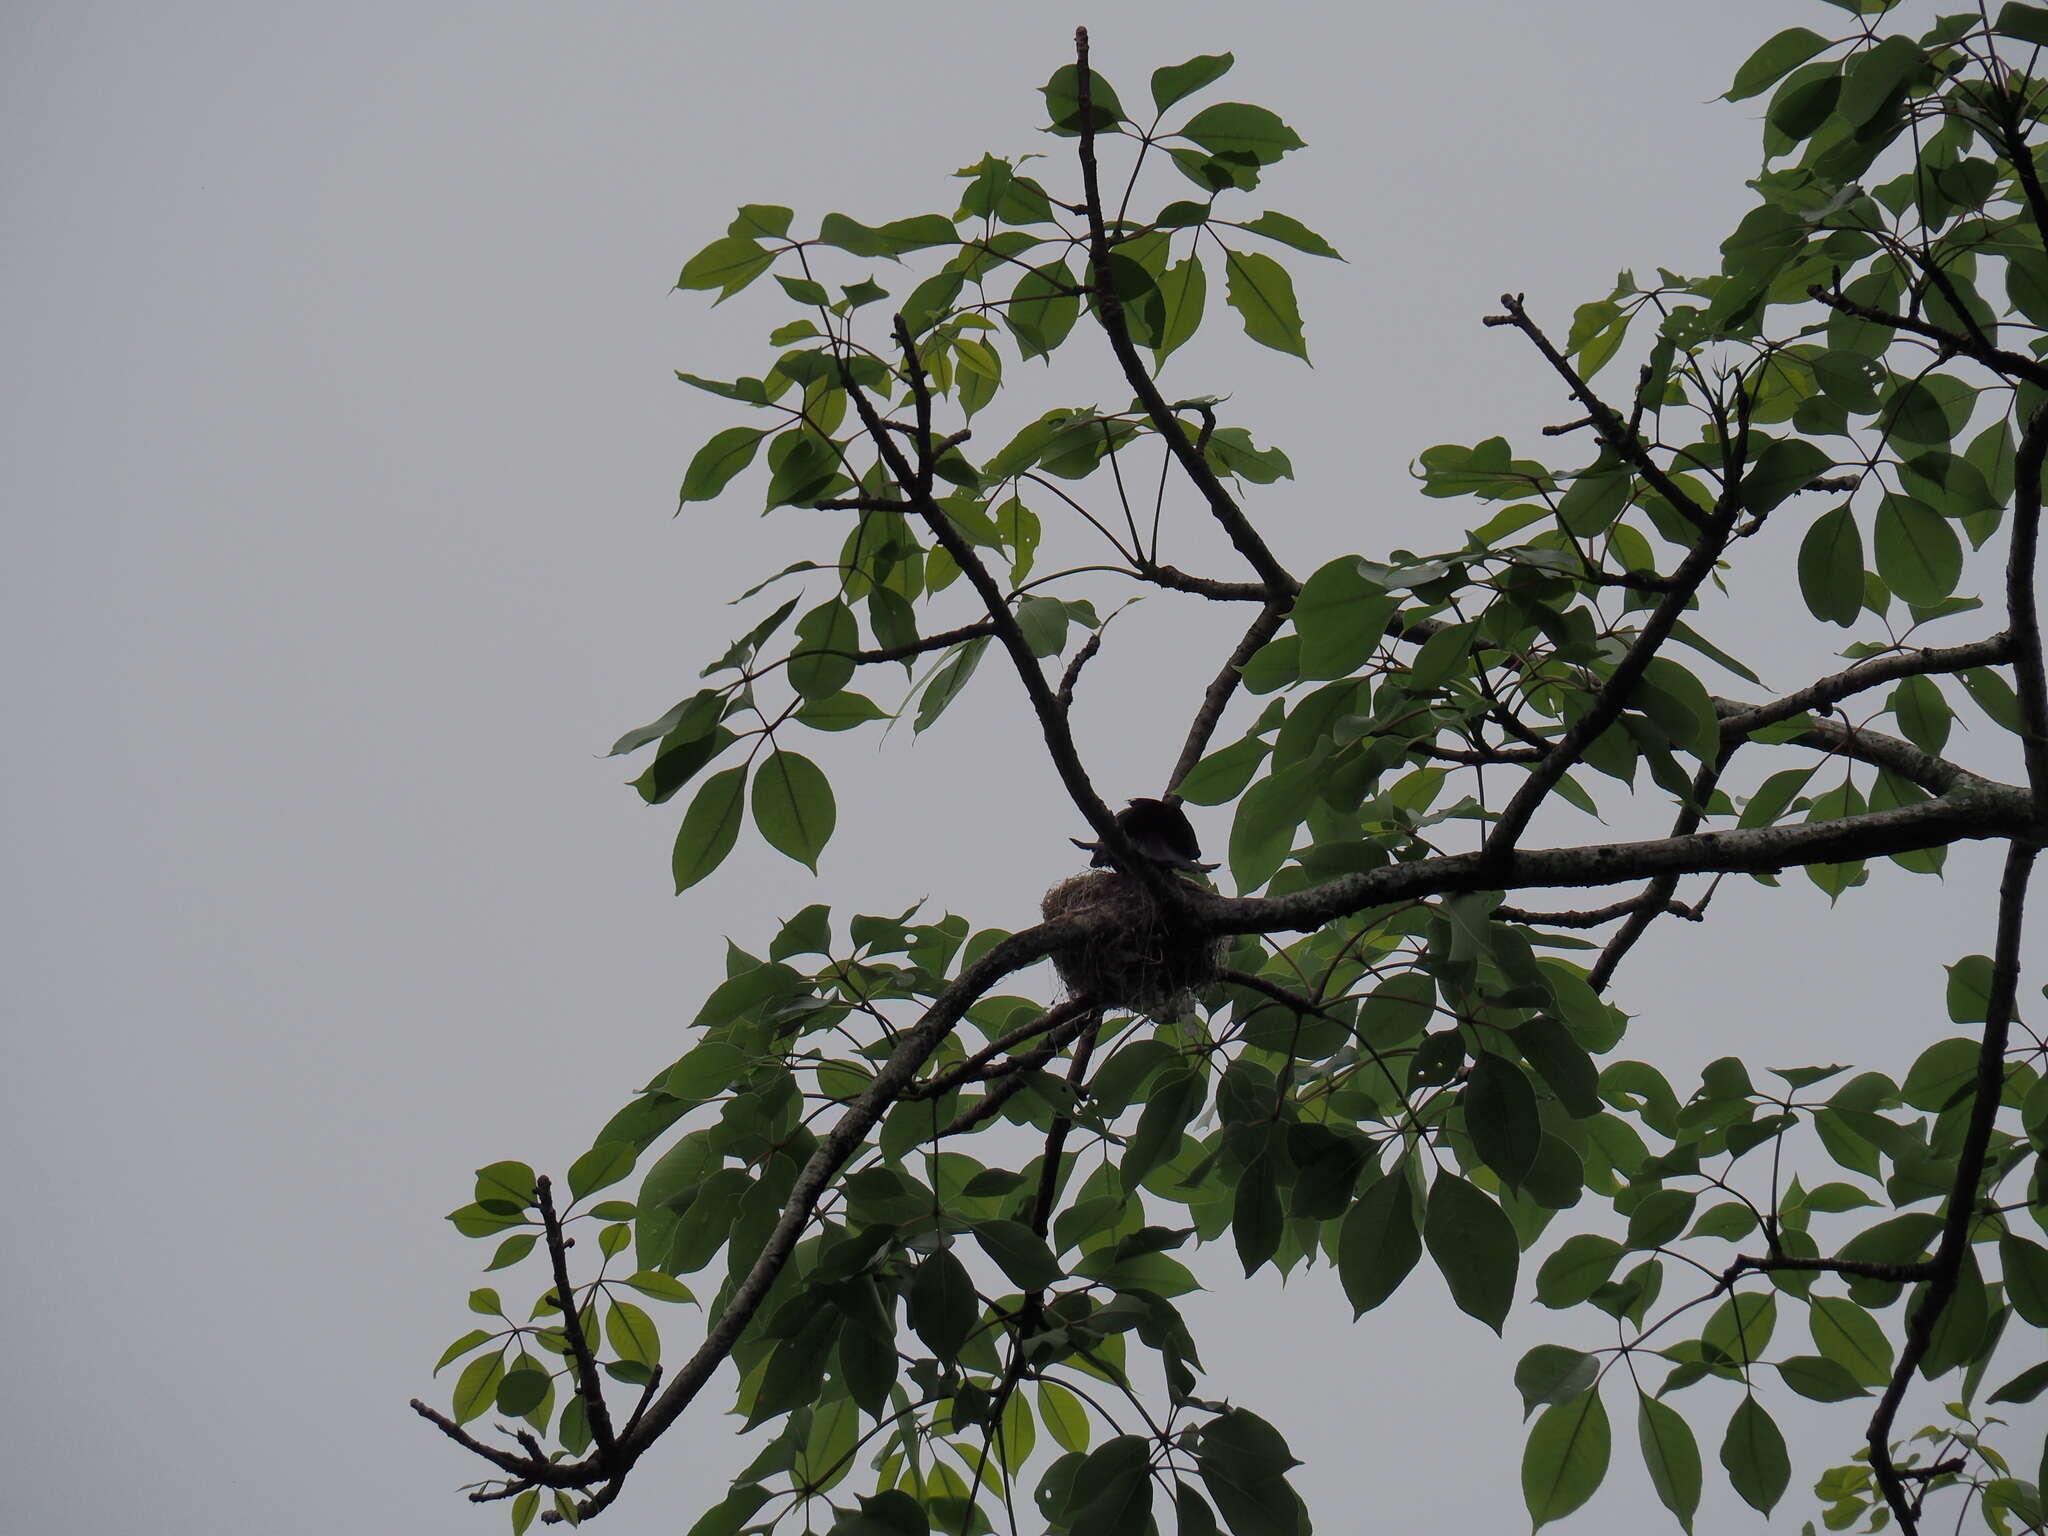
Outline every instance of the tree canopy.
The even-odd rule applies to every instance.
[[[1762,106],[1764,163],[1715,273],[1634,275],[1562,318],[1506,294],[1485,322],[1531,349],[1575,404],[1533,450],[1490,435],[1421,451],[1417,487],[1471,524],[1439,549],[1342,551],[1306,574],[1287,569],[1260,532],[1259,495],[1294,468],[1238,421],[1219,380],[1165,386],[1168,359],[1207,324],[1308,360],[1290,264],[1339,252],[1264,194],[1301,138],[1270,108],[1226,99],[1229,53],[1167,65],[1126,97],[1090,66],[1086,31],[1042,91],[1059,158],[986,156],[958,172],[957,208],[872,223],[751,203],[681,269],[680,289],[786,299],[758,377],[680,377],[733,414],[689,460],[679,501],[777,512],[804,556],[748,591],[750,623],[689,696],[612,748],[651,756],[633,786],[650,805],[685,802],[672,850],[678,892],[713,878],[746,830],[814,872],[841,810],[805,734],[931,730],[966,689],[1007,673],[1027,702],[998,751],[1057,777],[1094,859],[1032,914],[798,912],[703,987],[689,1038],[556,1180],[510,1159],[482,1167],[456,1230],[494,1244],[473,1327],[444,1351],[453,1399],[414,1408],[490,1466],[471,1498],[507,1504],[514,1529],[599,1515],[729,1360],[758,1455],[690,1529],[698,1536],[757,1531],[1306,1533],[1287,1442],[1238,1382],[1217,1396],[1176,1300],[1198,1284],[1184,1256],[1226,1242],[1244,1271],[1334,1265],[1361,1328],[1401,1285],[1434,1285],[1496,1332],[1516,1301],[1604,1318],[1606,1346],[1537,1345],[1513,1369],[1528,1425],[1521,1484],[1536,1527],[1586,1505],[1610,1468],[1613,1414],[1630,1414],[1656,1496],[1691,1531],[1712,1453],[1737,1497],[1768,1514],[1795,1480],[1774,1406],[1840,1404],[1841,1464],[1808,1469],[1829,1529],[1901,1527],[1973,1506],[1993,1531],[2043,1530],[2048,1448],[2004,1420],[2048,1391],[2048,1047],[2019,1017],[2024,896],[2048,822],[2048,709],[2037,604],[2037,544],[2048,427],[2048,200],[2041,174],[2048,8],[2015,3],[1896,30],[1889,0],[1834,0],[1831,29],[1787,28],[1752,54],[1726,95]],[[1901,1075],[1841,1062],[1771,1070],[1727,1056],[1684,1091],[1626,1049],[1645,1032],[1606,992],[1650,925],[1679,920],[1706,947],[1722,880],[1808,879],[1853,914],[1859,885],[1937,875],[1958,840],[2003,847],[1995,932],[1946,964],[1948,1013]],[[1196,605],[1215,635],[1165,779],[1119,816],[1071,714],[1123,602],[1146,592]],[[1840,667],[1769,697],[1730,622],[1730,591],[1745,566],[1794,570],[1811,625],[1839,627]],[[1204,522],[1233,558],[1197,572],[1164,557]],[[1191,805],[1229,833],[1205,867],[1177,817]]]

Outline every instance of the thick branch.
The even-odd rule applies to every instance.
[[[1705,831],[1686,836],[1548,850],[1517,850],[1493,860],[1478,852],[1447,855],[1353,873],[1307,889],[1272,898],[1193,897],[1190,913],[1207,931],[1219,933],[1309,932],[1332,919],[1377,906],[1459,891],[1597,887],[1679,873],[1772,872],[1808,863],[1849,861],[1974,839],[2048,836],[2024,789],[1965,776],[1959,778],[1949,793],[1911,805],[1832,820],[1747,829]]]
[[[2016,454],[2014,508],[2006,577],[2008,629],[2012,639],[2012,661],[2022,726],[2022,746],[2030,783],[2038,803],[2048,808],[2048,677],[2044,677],[2042,642],[2035,586],[2044,452],[2048,452],[2048,406],[2038,407],[2026,426]]]
[[[1911,1378],[1927,1351],[1940,1316],[1954,1294],[1969,1244],[1988,1147],[2004,1085],[2006,1047],[2017,996],[2026,889],[2038,848],[2029,842],[2016,841],[2008,852],[2001,882],[1997,936],[1970,1113],[1926,1287],[1909,1321],[1905,1341],[1888,1386],[1869,1425],[1868,1440],[1873,1473],[1904,1533],[1917,1530],[1916,1517],[1890,1453],[1893,1426]]]
[[[2011,633],[2003,632],[1984,639],[1952,647],[1911,649],[1875,656],[1767,703],[1743,707],[1740,711],[1722,712],[1721,729],[1724,739],[1737,738],[1794,716],[1826,708],[1857,693],[1909,676],[1959,672],[1972,667],[1998,664],[2012,659],[2014,647]]]

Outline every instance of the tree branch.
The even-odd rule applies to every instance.
[[[2048,366],[2034,359],[1997,347],[1982,335],[1964,335],[1920,319],[1852,301],[1816,283],[1808,286],[1808,296],[1822,305],[1849,316],[1896,329],[1930,340],[1947,352],[1968,357],[2001,375],[2020,378],[2038,385],[2048,385]],[[1953,303],[1954,289],[1936,269],[1929,274],[1938,284],[1946,287]],[[1968,315],[1958,304],[1957,313]]]
[[[1223,667],[1208,686],[1167,782],[1168,795],[1177,803],[1179,784],[1208,751],[1208,744],[1228,704],[1242,681],[1242,667],[1276,634],[1286,617],[1286,607],[1270,602],[1247,629]]]
[[[1508,314],[1484,317],[1484,325],[1511,325],[1522,331],[1561,377],[1598,427],[1600,437],[1622,455],[1685,521],[1704,532],[1708,523],[1697,507],[1655,461],[1635,429],[1623,421],[1615,411],[1591,391],[1589,385],[1526,314],[1520,295],[1502,294],[1501,301]]]
[[[2008,851],[2001,881],[1997,936],[1970,1113],[1926,1287],[1908,1323],[1906,1337],[1891,1378],[1870,1423],[1867,1436],[1873,1474],[1904,1534],[1917,1532],[1917,1511],[1911,1506],[1890,1449],[1893,1426],[1910,1381],[1930,1345],[1937,1322],[1955,1292],[1969,1244],[1988,1147],[2004,1085],[2006,1047],[2016,1002],[2026,889],[2038,848],[2029,841],[2015,841]]]
[[[1686,836],[1545,850],[1518,850],[1492,859],[1478,851],[1440,856],[1348,874],[1316,886],[1270,898],[1192,895],[1191,915],[1208,932],[1227,934],[1311,931],[1325,922],[1372,907],[1459,891],[1603,886],[1671,874],[1774,871],[1808,863],[1849,861],[1974,839],[2048,836],[2048,821],[2037,815],[2026,790],[1955,773],[1958,779],[1947,793],[1913,805],[1832,820],[1748,829],[1702,831]]]
[[[1872,657],[1765,704],[1745,706],[1738,711],[1722,713],[1721,728],[1724,739],[1741,737],[1791,717],[1828,707],[1859,692],[1910,676],[1958,672],[1972,667],[1998,664],[2012,659],[2014,651],[2013,635],[2009,630],[1974,642],[1950,647],[1910,649]]]
[[[2015,457],[2015,492],[2006,577],[2008,631],[2012,639],[2012,662],[2022,727],[2022,745],[2029,781],[2038,803],[2048,809],[2048,677],[2044,677],[2042,642],[2035,587],[2044,453],[2048,453],[2048,403],[2037,408],[2024,429]]]
[[[1280,564],[1202,454],[1187,438],[1131,340],[1120,297],[1108,277],[1110,248],[1100,190],[1096,158],[1088,32],[1084,26],[1075,33],[1079,115],[1079,158],[1083,176],[1085,216],[1089,227],[1090,285],[1096,315],[1124,374],[1152,424],[1235,547],[1259,575],[1269,599],[1289,603],[1300,586]]]
[[[911,502],[913,511],[924,521],[973,586],[1024,687],[1052,761],[1071,799],[1098,836],[1128,865],[1140,865],[1123,832],[1093,786],[1069,729],[1066,712],[1052,691],[1006,599],[978,555],[931,496],[932,460],[928,396],[924,371],[901,314],[894,323],[918,409],[922,435],[918,442],[919,464],[912,467],[885,428],[872,402],[849,369],[842,371],[842,383],[887,469]],[[1143,874],[1154,873],[1146,864]]]

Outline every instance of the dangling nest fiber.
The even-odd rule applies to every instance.
[[[1046,892],[1040,909],[1047,920],[1086,914],[1101,919],[1086,938],[1053,951],[1050,958],[1070,995],[1089,998],[1102,1006],[1127,1008],[1163,1020],[1177,1017],[1192,1005],[1192,993],[1216,981],[1227,942],[1180,924],[1137,880],[1111,869],[1071,876]]]

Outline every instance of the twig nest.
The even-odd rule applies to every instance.
[[[1087,996],[1103,1006],[1128,1008],[1163,1021],[1179,1016],[1192,1006],[1192,993],[1216,981],[1227,942],[1188,927],[1160,904],[1140,882],[1115,870],[1096,870],[1068,878],[1044,893],[1041,910],[1047,920],[1087,915],[1097,919],[1085,937],[1053,951],[1050,958],[1070,996]]]

